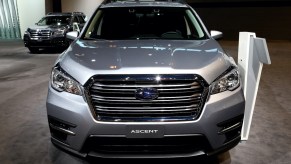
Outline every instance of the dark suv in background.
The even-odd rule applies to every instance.
[[[69,42],[65,37],[67,32],[75,30],[78,31],[84,26],[85,22],[85,17],[86,17],[83,13],[79,12],[74,12],[70,13],[50,13],[43,17],[39,22],[34,25],[36,26],[29,27],[25,32],[24,37],[24,41],[25,47],[26,47],[33,53],[39,52],[39,48],[44,48],[51,47],[64,49],[68,47],[69,46]]]

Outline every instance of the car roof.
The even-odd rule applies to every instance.
[[[85,16],[85,14],[81,12],[68,12],[60,13],[56,13],[50,12],[52,13],[49,13],[45,16],[65,16],[80,15]]]
[[[145,0],[105,0],[100,7],[102,8],[117,7],[176,7],[188,7],[188,5],[182,0]]]

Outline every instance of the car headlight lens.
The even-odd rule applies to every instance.
[[[55,33],[52,34],[57,35],[63,35],[65,31],[64,29],[59,29],[53,32]]]
[[[78,82],[77,82],[60,71],[59,71],[57,67],[53,68],[51,80],[51,84],[54,89],[60,92],[64,91],[67,92],[78,95],[82,95],[81,88]]]
[[[239,87],[240,84],[239,73],[237,69],[232,69],[232,70],[214,82],[213,81],[212,87],[211,94],[214,94],[222,92],[229,90],[230,91],[234,90]]]

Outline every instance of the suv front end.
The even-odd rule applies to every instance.
[[[238,144],[240,140],[240,134],[244,112],[245,101],[240,83],[239,73],[232,58],[226,55],[219,45],[208,33],[200,19],[192,8],[185,4],[174,2],[115,2],[101,4],[82,33],[58,59],[53,69],[48,91],[47,104],[48,119],[53,143],[64,149],[84,157],[89,156],[109,158],[146,158],[185,157],[203,155],[211,155],[228,150]],[[182,14],[180,20],[173,21],[171,26],[166,25],[174,16],[178,17]],[[122,23],[121,17],[126,18]],[[177,29],[169,29],[173,26]],[[185,24],[182,28],[181,23]]]
[[[24,45],[33,53],[34,53],[38,52],[40,48],[53,48],[64,49],[68,47],[69,46],[69,42],[66,38],[66,33],[73,30],[73,23],[77,23],[81,27],[83,27],[84,19],[85,15],[82,13],[78,12],[74,12],[72,13],[49,13],[33,26],[29,27],[25,32],[23,37]]]
[[[69,31],[64,27],[59,29],[54,30],[50,29],[38,29],[40,28],[34,29],[28,28],[26,32],[25,30],[24,37],[24,43],[25,47],[28,47],[31,52],[38,52],[36,51],[40,48],[49,48],[53,47],[58,48],[67,47],[68,45],[68,43],[65,38],[65,34]]]

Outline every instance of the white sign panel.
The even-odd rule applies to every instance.
[[[241,136],[241,140],[247,140],[248,138],[254,109],[257,93],[259,85],[263,64],[271,64],[270,58],[267,46],[265,39],[261,38],[256,38],[256,33],[244,32],[240,32],[239,39],[238,60],[238,64],[239,70],[241,74],[243,88],[246,101],[245,108],[245,112],[242,130]]]

